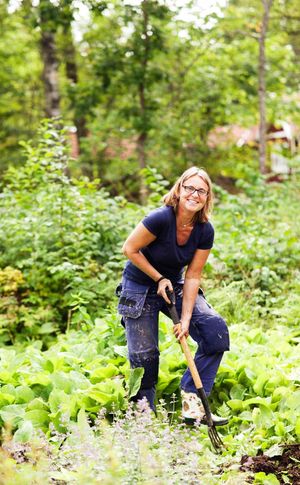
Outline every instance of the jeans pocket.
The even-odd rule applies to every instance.
[[[146,288],[141,289],[122,289],[121,292],[118,304],[118,313],[124,317],[129,317],[135,319],[140,317],[143,309],[148,290],[147,286]]]

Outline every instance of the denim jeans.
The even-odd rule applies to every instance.
[[[158,332],[158,319],[160,311],[169,316],[168,309],[164,299],[156,293],[157,289],[142,285],[123,276],[122,282],[116,290],[119,297],[118,311],[122,317],[122,322],[126,330],[129,360],[131,368],[144,367],[144,372],[140,389],[135,398],[137,400],[146,397],[152,409],[155,409],[155,387],[158,379],[159,361]],[[197,296],[190,323],[189,334],[197,342],[198,346],[195,356],[195,363],[201,378],[207,396],[211,392],[217,371],[221,361],[224,351],[229,350],[229,335],[225,320],[208,304],[201,290]],[[197,392],[189,369],[188,368],[181,379],[181,389],[187,392]],[[181,315],[183,288],[181,284],[173,285],[176,296],[176,306],[179,316]]]

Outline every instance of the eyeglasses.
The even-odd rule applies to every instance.
[[[207,197],[209,192],[202,188],[198,189],[192,186],[187,186],[183,185],[184,190],[190,195],[194,194],[196,192],[198,196],[203,197]]]

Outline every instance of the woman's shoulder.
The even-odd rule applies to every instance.
[[[213,245],[214,239],[214,229],[213,224],[209,221],[205,222],[199,222],[198,225],[198,232],[197,234],[199,238],[198,243],[198,248],[201,249],[211,249]]]
[[[204,222],[199,222],[199,225],[202,231],[209,232],[214,232],[214,227],[211,221],[208,221]]]
[[[173,208],[168,206],[163,206],[153,210],[145,216],[142,222],[147,229],[155,235],[158,235],[164,228],[168,226],[168,223],[172,220]]]
[[[169,206],[161,206],[149,212],[145,217],[146,218],[144,219],[149,218],[153,219],[154,218],[158,220],[166,220],[170,219],[173,215],[174,214],[174,210],[173,207]]]

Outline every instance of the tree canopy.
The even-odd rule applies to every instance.
[[[13,7],[4,0],[1,4],[1,28],[3,33],[0,42],[1,87],[0,120],[0,168],[2,173],[9,164],[19,165],[23,162],[18,143],[33,136],[41,118],[61,115],[62,123],[75,129],[70,130],[75,141],[73,171],[93,178],[97,177],[115,193],[121,192],[130,197],[145,197],[145,187],[139,171],[147,165],[158,168],[167,178],[177,174],[191,162],[206,167],[212,175],[240,176],[243,165],[259,169],[258,153],[235,147],[225,155],[218,146],[212,148],[208,142],[209,133],[218,127],[234,125],[245,127],[258,125],[264,108],[266,124],[284,120],[299,124],[299,17],[295,14],[296,0],[276,0],[270,2],[267,28],[262,35],[265,2],[258,0],[232,0],[210,13],[203,12],[196,1],[188,2],[194,16],[183,15],[176,3],[160,0],[120,1],[109,2],[84,0],[80,4],[67,0],[42,0],[38,5],[24,0]],[[84,12],[84,24],[79,33],[78,13]],[[259,57],[263,45],[264,58]]]

